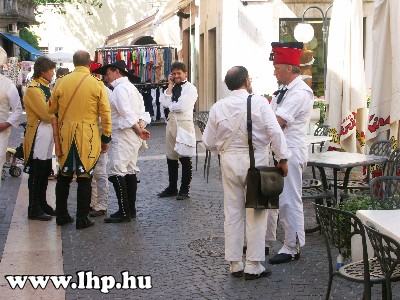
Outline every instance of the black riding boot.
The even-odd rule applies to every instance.
[[[182,173],[181,184],[180,188],[179,193],[176,199],[179,200],[184,200],[190,198],[189,195],[189,190],[192,177],[192,162],[190,157],[183,157],[179,158],[180,163],[181,161],[182,167]]]
[[[109,181],[112,182],[115,190],[118,201],[119,209],[115,214],[110,215],[110,217],[103,220],[107,223],[111,223],[130,222],[131,218],[128,199],[127,185],[126,184],[125,177],[113,175],[109,177]]]
[[[136,218],[136,203],[137,183],[137,178],[136,174],[127,174],[126,176],[125,174],[125,179],[127,187],[127,192],[128,196],[129,206],[131,217],[132,218]]]
[[[78,185],[77,192],[77,204],[76,225],[76,229],[84,229],[89,227],[94,226],[94,221],[90,220],[88,216],[90,208],[91,194],[92,190],[91,183],[92,178],[78,177],[77,180]]]
[[[52,217],[44,212],[40,205],[42,190],[43,182],[44,180],[41,168],[41,163],[42,161],[37,159],[33,159],[30,167],[29,174],[28,182],[29,196],[28,219],[33,220],[48,221],[52,219]],[[47,180],[47,177],[44,179]]]
[[[179,165],[178,160],[175,160],[167,159],[168,170],[169,180],[169,185],[165,190],[158,194],[158,197],[167,197],[176,196],[178,193],[177,187],[178,175],[178,171]]]
[[[75,220],[69,215],[68,211],[67,200],[68,200],[70,184],[72,180],[72,177],[62,176],[60,172],[57,177],[56,190],[56,212],[57,216],[56,218],[56,222],[58,226],[62,226],[69,223],[71,223]]]
[[[41,161],[43,162],[43,169],[42,167],[43,173],[43,180],[41,184],[41,188],[40,205],[44,212],[49,215],[54,216],[56,216],[56,212],[47,202],[46,195],[48,183],[48,176],[50,176],[52,169],[52,159],[49,159],[45,161]]]

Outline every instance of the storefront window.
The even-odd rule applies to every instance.
[[[312,66],[312,88],[316,96],[322,96],[324,93],[324,63],[322,23],[322,19],[305,19],[305,22],[310,23],[314,29],[314,37],[309,43],[305,44],[306,49],[313,51],[314,62]],[[302,22],[301,18],[283,18],[279,20],[280,26],[279,38],[280,42],[291,42],[296,41],[294,37],[294,29],[298,23]],[[327,20],[329,27],[330,20]]]

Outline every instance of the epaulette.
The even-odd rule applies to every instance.
[[[31,81],[28,87],[28,88],[35,87],[40,88],[40,83],[36,82],[37,81],[32,81],[32,83]]]
[[[103,81],[96,76],[97,75],[91,74],[91,75],[91,76],[99,81]]]

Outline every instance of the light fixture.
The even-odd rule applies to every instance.
[[[299,42],[307,43],[311,41],[314,36],[314,30],[312,26],[310,24],[302,22],[304,23],[298,23],[294,30],[294,35],[295,39]]]
[[[322,15],[322,25],[323,41],[322,46],[323,44],[324,66],[324,90],[326,90],[326,82],[327,60],[327,54],[328,32],[327,15],[329,10],[334,6],[330,4],[324,12],[320,7],[316,6],[311,6],[304,10],[302,17],[302,22],[297,25],[294,30],[294,36],[296,40],[300,42],[307,43],[311,41],[314,35],[314,30],[310,24],[304,22],[304,18],[306,13],[309,9],[316,9],[320,11]]]

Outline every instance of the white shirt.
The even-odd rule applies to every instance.
[[[7,122],[14,127],[18,127],[19,123],[23,110],[21,105],[20,98],[17,88],[11,80],[3,75],[0,74],[0,123]],[[11,108],[12,112],[10,115],[10,109]]]
[[[286,125],[283,131],[287,140],[288,145],[290,148],[303,147],[307,147],[306,137],[312,110],[313,102],[313,92],[309,86],[302,80],[301,76],[297,76],[290,84],[286,86],[287,90],[280,104],[277,104],[277,97],[273,97],[271,102],[272,108],[276,115],[280,117],[286,121]]]
[[[110,104],[112,121],[112,125],[114,130],[127,128],[130,128],[141,119],[147,124],[151,122],[151,119],[149,113],[145,111],[144,103],[143,98],[135,86],[131,83],[127,77],[122,77],[113,81],[111,84],[114,88],[111,94],[110,100]]]
[[[186,120],[193,121],[193,111],[198,95],[196,87],[191,83],[187,81],[187,82],[182,85],[182,89],[181,96],[179,97],[177,102],[172,102],[172,94],[168,95],[166,89],[160,96],[160,102],[164,107],[169,108],[169,111],[177,116],[178,120]]]
[[[253,95],[251,100],[252,136],[253,146],[256,150],[265,148],[269,145],[271,141],[273,142],[271,146],[275,154],[276,160],[288,159],[292,153],[288,150],[284,135],[268,102],[265,98],[257,95]],[[227,110],[234,119],[242,112],[247,110],[247,100],[249,93],[244,89],[232,91],[228,97],[220,100],[212,106],[210,111],[207,125],[203,134],[202,140],[207,149],[220,151],[223,144],[229,137],[233,129],[230,125],[223,111],[222,106],[226,106]],[[248,146],[236,134],[231,143],[229,148],[247,148]],[[244,115],[239,129],[247,138],[247,115]]]

